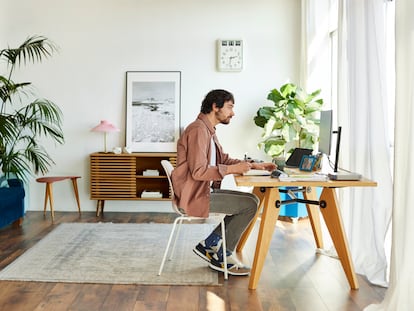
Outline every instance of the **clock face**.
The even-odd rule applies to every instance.
[[[217,40],[217,66],[218,70],[223,71],[241,71],[243,67],[243,44],[242,40]]]

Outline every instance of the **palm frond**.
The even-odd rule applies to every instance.
[[[44,58],[51,56],[53,52],[57,51],[57,46],[53,42],[46,38],[42,36],[31,36],[26,39],[19,47],[15,48],[4,49],[0,51],[0,58],[4,58],[9,64],[13,66],[21,63],[25,64],[29,62],[35,63],[36,61],[40,61]]]
[[[4,174],[8,177],[13,175],[18,177],[19,179],[26,180],[28,176],[26,176],[29,171],[30,174],[31,170],[30,163],[27,161],[25,156],[18,151],[13,151],[13,150],[5,154],[3,154],[1,159],[2,163],[2,170]]]
[[[11,102],[11,97],[15,94],[17,93],[24,88],[31,84],[30,82],[14,83],[13,81],[2,76],[0,76],[0,97],[2,105],[0,112],[4,112],[4,106],[7,101]]]
[[[0,114],[0,141],[4,141],[9,142],[13,140],[17,134],[17,128],[16,128],[13,115],[10,115]]]
[[[7,176],[14,175],[26,181],[33,172],[45,174],[54,162],[46,151],[39,143],[41,137],[49,138],[60,144],[65,143],[62,128],[62,113],[58,106],[49,100],[43,99],[35,99],[37,94],[30,92],[30,82],[14,83],[11,78],[16,65],[39,61],[50,56],[57,48],[53,43],[43,36],[30,36],[17,48],[11,48],[0,50],[0,60],[5,60],[9,66],[7,75],[0,75],[0,168]],[[17,101],[21,108],[16,110],[12,105]],[[27,105],[24,100],[30,101]]]
[[[51,137],[55,141],[61,144],[64,142],[63,132],[61,127],[62,121],[62,113],[58,106],[52,102],[48,100],[44,99],[38,99],[24,107],[19,111],[21,118],[21,124],[25,127],[31,130],[32,134],[35,136],[39,136],[43,135],[46,137]]]
[[[32,144],[34,145],[30,145],[30,147],[25,149],[25,156],[28,161],[32,164],[34,173],[36,174],[40,173],[44,174],[48,172],[50,166],[55,163],[49,155],[44,149],[44,148],[36,144]]]

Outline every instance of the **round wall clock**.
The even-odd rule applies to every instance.
[[[243,40],[217,40],[217,69],[220,71],[233,71],[235,72],[243,70]]]

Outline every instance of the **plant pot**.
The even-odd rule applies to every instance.
[[[279,170],[283,170],[286,164],[286,158],[283,156],[279,156],[281,157],[274,157],[272,160],[273,163],[277,165],[277,167]]]

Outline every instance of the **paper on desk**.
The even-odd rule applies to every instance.
[[[250,170],[242,174],[245,176],[268,176],[272,173],[270,171],[266,170],[254,169],[250,169]]]
[[[324,181],[328,180],[328,177],[324,174],[318,173],[320,172],[306,172],[298,170],[288,169],[286,168],[284,171],[285,174],[281,174],[279,177],[280,182],[281,181]]]

